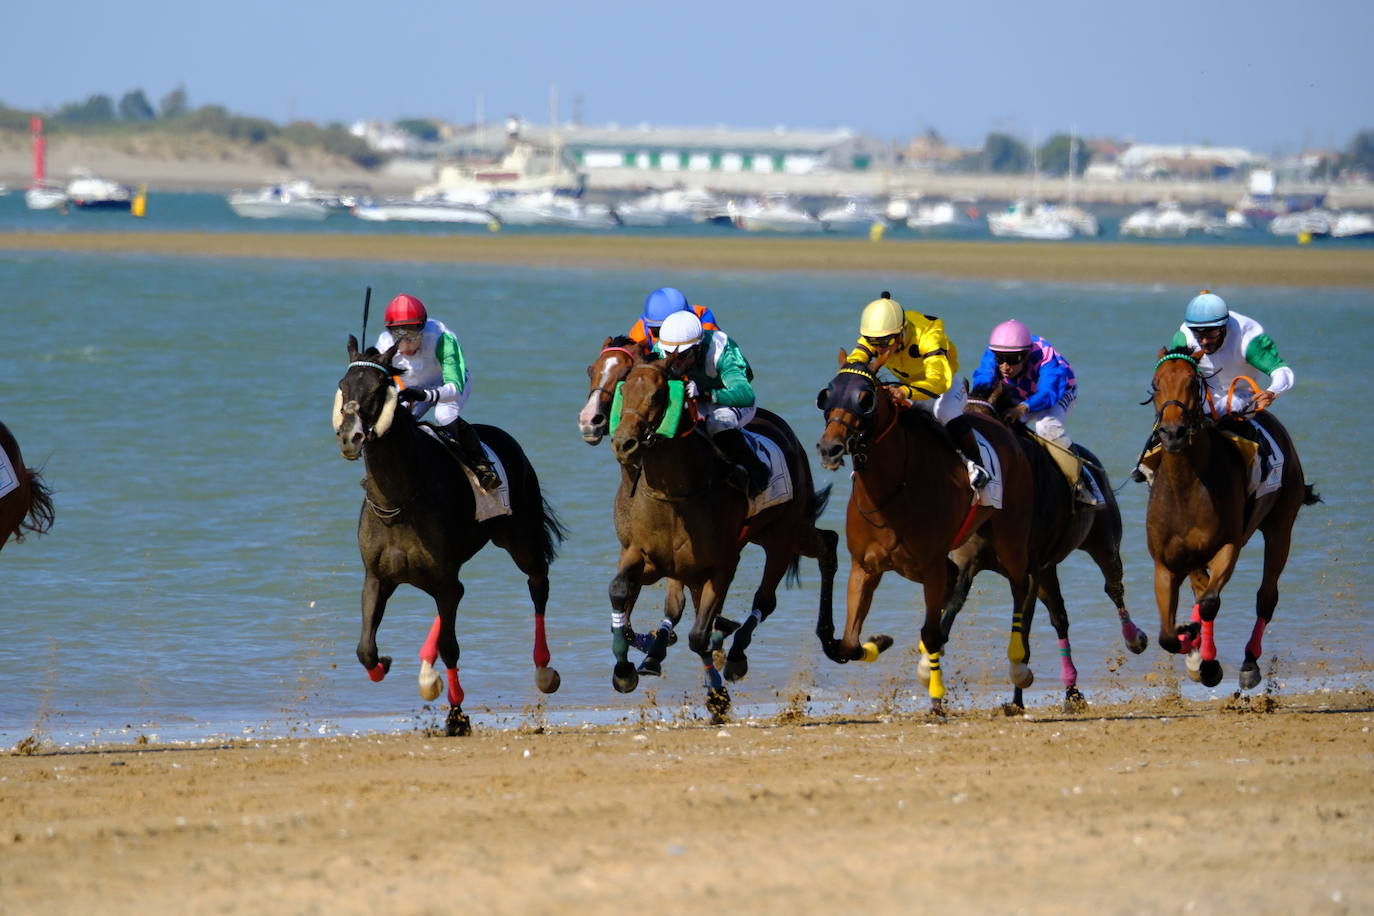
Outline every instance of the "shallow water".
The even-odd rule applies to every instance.
[[[1069,430],[1101,457],[1120,485],[1153,420],[1143,400],[1158,348],[1169,341],[1190,288],[994,283],[907,277],[245,261],[61,254],[0,254],[6,296],[0,311],[12,347],[0,367],[0,414],[54,489],[58,523],[50,535],[7,546],[0,558],[0,747],[38,730],[61,740],[143,733],[162,737],[412,727],[438,718],[416,695],[414,658],[434,611],[424,594],[404,587],[390,603],[378,643],[397,663],[385,683],[371,684],[354,658],[362,577],[355,536],[363,465],[341,460],[328,420],[334,387],[346,364],[345,337],[359,333],[363,287],[376,290],[368,336],[375,338],[384,301],[401,289],[418,295],[460,335],[476,383],[468,417],[505,426],[525,447],[570,535],[554,568],[547,630],[563,689],[547,698],[535,691],[530,663],[531,617],[524,579],[501,551],[488,547],[464,569],[458,632],[468,710],[492,724],[543,716],[556,721],[699,713],[699,666],[683,642],[670,651],[665,678],[624,697],[611,691],[608,586],[618,552],[609,514],[618,472],[607,445],[585,446],[574,422],[587,390],[584,370],[605,335],[625,330],[649,289],[670,283],[712,307],[754,364],[761,401],[787,419],[808,446],[821,432],[814,394],[832,376],[838,349],[851,343],[860,307],[885,287],[906,305],[943,316],[970,372],[987,329],[1011,315],[1026,320],[1070,357],[1082,385]],[[1300,445],[1307,476],[1327,501],[1302,513],[1263,663],[1284,678],[1346,680],[1369,664],[1371,549],[1367,426],[1356,421],[1341,358],[1374,346],[1374,291],[1256,288],[1224,290],[1234,307],[1263,321],[1297,374],[1297,386],[1276,408]],[[880,704],[922,708],[924,692],[913,672],[919,587],[892,576],[881,586],[868,624],[898,640],[878,664],[837,666],[821,656],[813,632],[819,574],[808,559],[800,588],[781,592],[778,610],[754,639],[749,679],[730,688],[740,708],[764,712],[809,696],[811,710]],[[1143,656],[1126,655],[1096,568],[1080,553],[1061,568],[1081,686],[1087,695],[1169,689],[1183,666],[1151,646]],[[945,656],[953,703],[978,704],[1006,695],[1007,588],[1000,578],[981,576]],[[1143,530],[1145,488],[1128,484],[1121,493],[1128,606],[1147,633],[1158,629]],[[1261,550],[1246,550],[1216,626],[1226,678],[1216,692],[1230,691],[1249,630]],[[1032,638],[1038,679],[1027,700],[1044,704],[1060,697],[1054,636],[1041,611]],[[760,550],[749,548],[726,607],[738,615],[760,575]],[[822,525],[842,531],[848,475],[823,473],[812,460],[817,481],[836,485]],[[641,595],[638,624],[654,622],[663,592],[655,587]],[[848,559],[843,547],[835,600],[841,615]]]

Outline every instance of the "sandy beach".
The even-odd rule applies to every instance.
[[[1364,691],[1190,703],[1171,697],[1064,716],[1045,711],[1011,719],[996,711],[969,712],[936,724],[918,713],[823,721],[806,717],[800,700],[774,720],[542,730],[535,715],[520,728],[449,739],[425,735],[277,740],[198,747],[141,745],[0,756],[0,899],[8,913],[420,913],[443,909],[487,913],[594,913],[621,907],[657,912],[905,913],[924,907],[951,912],[1090,913],[1366,913],[1374,903],[1374,790],[1370,788],[1374,694]]]

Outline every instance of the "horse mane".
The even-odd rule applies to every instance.
[[[638,348],[641,343],[626,335],[614,335],[609,338],[607,346],[612,347]]]

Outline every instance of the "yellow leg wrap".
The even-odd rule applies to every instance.
[[[872,662],[876,661],[880,654],[880,648],[873,642],[867,642],[862,645],[862,655],[860,660],[864,662]]]
[[[940,665],[940,652],[930,654],[930,672],[929,695],[934,700],[941,700],[946,695]]]
[[[1008,651],[1008,660],[1014,663],[1023,663],[1029,657],[1024,636],[1021,631],[1020,615],[1016,615],[1013,621],[1013,628],[1009,636]]]

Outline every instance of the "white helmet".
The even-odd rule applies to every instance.
[[[700,343],[703,337],[703,328],[700,320],[693,311],[679,311],[671,314],[665,319],[659,331],[658,342],[663,352],[671,354],[685,350]]]

